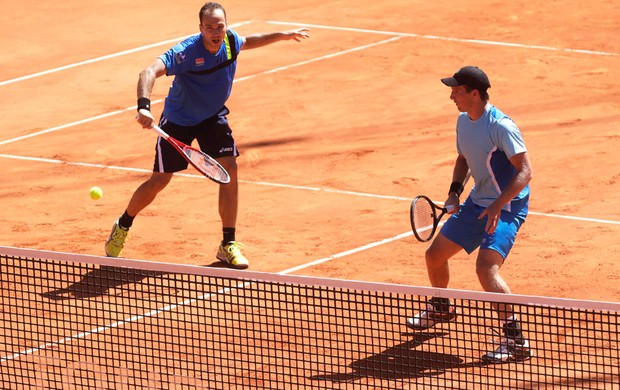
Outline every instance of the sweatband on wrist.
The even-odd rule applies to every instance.
[[[464,190],[464,187],[462,183],[458,182],[452,182],[448,194],[454,193],[453,192],[457,194],[457,196],[460,196]]]
[[[137,109],[138,111],[141,109],[145,109],[148,111],[150,111],[150,107],[151,103],[150,99],[142,97],[143,98],[139,98],[137,102]]]

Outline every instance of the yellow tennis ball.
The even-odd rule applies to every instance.
[[[103,196],[103,192],[101,188],[96,186],[93,186],[90,190],[89,192],[90,196],[93,200],[97,200],[101,198]]]

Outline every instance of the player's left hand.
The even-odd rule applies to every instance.
[[[303,39],[309,38],[310,37],[308,33],[310,31],[309,29],[304,27],[304,28],[295,29],[282,32],[284,35],[286,40],[290,40],[292,39],[298,42],[299,42]]]
[[[485,231],[490,234],[491,234],[496,230],[501,214],[502,207],[498,206],[493,203],[488,207],[479,215],[478,219],[483,219],[486,215],[487,219],[487,222],[485,227]]]

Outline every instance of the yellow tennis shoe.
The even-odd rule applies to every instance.
[[[128,229],[123,228],[119,225],[117,220],[114,224],[111,231],[110,235],[105,244],[105,252],[108,257],[118,257],[120,256],[125,242],[128,234]]]
[[[243,245],[241,242],[231,241],[220,245],[218,251],[217,255],[217,259],[228,264],[232,267],[238,269],[244,269],[249,267],[249,262],[247,258],[245,258],[241,252]]]

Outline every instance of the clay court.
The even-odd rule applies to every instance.
[[[239,149],[240,204],[237,232],[253,271],[280,272],[297,266],[301,275],[428,286],[423,245],[410,234],[408,210],[412,197],[423,193],[442,203],[451,180],[457,110],[449,98],[450,90],[439,82],[465,64],[483,68],[491,79],[490,102],[511,116],[522,130],[534,169],[530,214],[502,271],[514,293],[613,302],[620,300],[620,98],[620,40],[620,2],[597,0],[585,7],[579,2],[512,2],[482,1],[467,5],[457,0],[434,2],[409,0],[365,1],[248,2],[233,0],[225,2],[229,23],[240,35],[309,26],[311,38],[300,43],[292,41],[240,52],[229,117]],[[199,2],[104,1],[87,3],[70,0],[61,4],[10,0],[4,4],[0,34],[4,55],[0,61],[1,118],[0,157],[3,172],[1,245],[101,256],[112,223],[124,210],[133,191],[151,172],[155,136],[134,122],[138,73],[155,58],[184,37],[198,32]],[[217,186],[191,170],[176,178],[135,221],[123,257],[175,263],[221,266],[214,258],[222,232],[217,211]],[[472,258],[462,254],[452,259],[452,288],[480,291]],[[154,115],[159,117],[172,78],[158,78],[152,98]],[[95,184],[105,191],[102,200],[91,200],[87,190]]]

